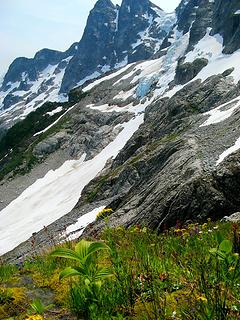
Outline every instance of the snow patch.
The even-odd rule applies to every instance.
[[[239,150],[240,148],[240,138],[238,138],[234,145],[223,152],[219,157],[218,162],[217,160],[216,165],[219,165],[226,157],[235,152]]]
[[[99,79],[93,82],[82,89],[83,92],[86,92],[90,90],[94,87],[101,83],[102,82],[106,81],[118,76],[123,73],[130,68],[133,64],[130,64],[122,68],[115,72],[111,73],[111,74],[101,78],[102,79]]]
[[[204,58],[209,60],[210,61],[214,59],[222,53],[223,47],[223,39],[221,35],[219,34],[213,35],[215,36],[210,36],[211,28],[208,28],[207,31],[206,35],[199,41],[192,51],[189,52],[186,56],[185,62],[187,62],[192,63],[195,59],[200,58]]]
[[[116,157],[120,150],[124,147],[126,143],[143,122],[144,118],[144,114],[140,114],[122,125],[123,129],[112,142],[108,145],[97,155],[91,160],[85,161],[85,154],[78,160],[71,160],[67,161],[58,169],[49,171],[43,178],[38,180],[28,188],[16,199],[0,212],[0,218],[1,222],[0,229],[0,255],[1,255],[13,249],[17,246],[31,237],[32,233],[40,231],[45,226],[47,226],[71,211],[79,200],[83,189],[105,166],[108,159]]]
[[[53,115],[58,113],[62,111],[63,109],[63,107],[59,106],[61,107],[58,107],[54,110],[50,112],[45,113],[50,116],[54,116]]]
[[[74,240],[80,237],[87,226],[95,221],[99,212],[101,212],[105,207],[106,206],[102,206],[100,207],[95,209],[85,214],[78,219],[77,222],[71,225],[66,228],[66,231],[64,236],[65,240],[70,241]]]
[[[211,116],[199,127],[209,126],[210,125],[219,123],[229,118],[234,112],[234,111],[240,107],[240,97],[238,97],[228,102],[223,104],[218,107],[211,110],[203,114],[203,115],[207,115]]]

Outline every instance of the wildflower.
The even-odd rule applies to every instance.
[[[209,228],[208,232],[211,233],[214,231],[210,229]]]
[[[104,209],[100,211],[97,215],[97,219],[102,219],[108,216],[112,213],[113,213],[113,209],[109,208],[104,208]]]
[[[143,227],[141,231],[141,232],[146,233],[147,233],[147,228],[145,227]]]
[[[218,226],[214,226],[213,229],[217,230],[219,227]]]
[[[202,296],[197,296],[197,301],[199,301],[207,303],[207,301],[206,297]]]
[[[178,312],[174,311],[173,310],[172,317],[175,317],[177,313]]]
[[[38,315],[34,315],[30,316],[24,320],[44,320],[44,318],[42,316]]]
[[[229,270],[230,272],[235,270],[235,267],[231,266],[230,268],[229,266]]]

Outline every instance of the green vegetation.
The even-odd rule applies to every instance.
[[[82,99],[86,97],[89,93],[90,92],[83,92],[81,89],[77,88],[76,89],[72,89],[69,93],[68,96],[70,104],[71,103],[76,103],[80,101]]]
[[[59,118],[72,104],[70,103],[66,103],[60,104],[64,109],[60,112],[51,116],[47,114],[57,108],[59,105],[58,103],[47,102],[43,106],[32,112],[23,120],[17,123],[7,131],[0,141],[0,181],[10,172],[24,174],[30,170],[39,161],[33,154],[33,149],[35,145],[43,140],[51,134],[59,130],[67,120],[67,118],[62,119],[53,127],[39,136],[34,137],[34,134],[43,130],[46,128]]]
[[[240,315],[240,224],[224,223],[208,223],[183,226],[179,225],[159,235],[142,226],[134,226],[127,230],[122,227],[112,229],[106,228],[97,242],[82,240],[78,243],[69,242],[51,252],[24,262],[19,268],[1,265],[0,272],[0,319],[7,319],[11,317],[16,320],[26,319],[31,320],[76,319],[106,320],[110,319],[167,320],[174,319],[181,320],[212,320],[239,319]],[[32,300],[33,290],[39,295],[39,290],[43,290],[39,296]],[[46,296],[49,307],[45,307]],[[50,292],[55,294],[49,299]]]
[[[90,192],[90,193],[87,197],[86,202],[90,202],[89,203],[93,202],[100,191],[103,185],[107,182],[110,177],[110,175],[106,175],[99,177],[99,181],[98,181],[96,186],[92,192]]]
[[[71,309],[76,316],[80,317],[91,318],[92,309],[94,306],[98,307],[100,303],[102,285],[104,280],[112,276],[111,272],[109,268],[100,266],[94,254],[102,250],[106,250],[110,249],[104,243],[81,240],[75,247],[75,251],[67,248],[61,248],[57,249],[51,254],[52,256],[64,258],[77,261],[77,266],[73,267],[68,267],[61,271],[59,278],[62,279],[70,277],[79,277],[78,281],[71,284],[70,294],[71,296]]]

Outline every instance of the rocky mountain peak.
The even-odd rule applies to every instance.
[[[89,15],[85,29],[82,38],[79,43],[75,43],[65,52],[59,52],[54,50],[46,49],[41,50],[31,59],[22,58],[21,60],[17,59],[13,62],[5,76],[2,88],[0,90],[0,109],[6,109],[13,105],[20,105],[36,109],[38,105],[44,103],[44,99],[62,99],[71,89],[112,70],[117,69],[127,64],[152,57],[159,49],[162,42],[175,22],[175,14],[169,15],[153,4],[148,0],[123,0],[121,6],[116,6],[109,0],[98,0]],[[37,99],[37,95],[41,95],[41,99]]]
[[[93,10],[95,9],[104,8],[104,9],[108,7],[116,8],[115,7],[115,5],[110,1],[112,0],[98,0],[95,5]]]

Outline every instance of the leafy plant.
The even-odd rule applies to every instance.
[[[37,315],[41,315],[42,316],[51,306],[52,305],[44,306],[40,299],[35,299],[30,305],[31,308]]]
[[[66,248],[60,248],[51,253],[51,256],[64,258],[72,260],[77,264],[72,267],[68,267],[61,271],[59,277],[61,279],[72,277],[79,277],[81,281],[72,283],[70,292],[72,300],[72,308],[78,315],[82,311],[87,317],[91,312],[91,310],[94,306],[94,304],[99,304],[100,290],[104,280],[112,276],[111,271],[106,267],[100,267],[96,258],[96,253],[102,250],[109,250],[109,248],[106,244],[98,242],[93,242],[82,240],[75,246],[75,250],[70,249]],[[79,300],[83,302],[80,305]],[[79,310],[79,305],[81,306],[81,310]]]

